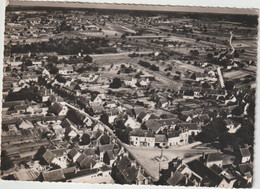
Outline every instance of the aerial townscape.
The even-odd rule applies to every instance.
[[[164,185],[177,186],[200,186],[230,188],[252,188],[253,178],[255,106],[257,54],[257,41],[258,13],[254,10],[249,14],[223,14],[183,12],[170,12],[76,8],[34,7],[17,6],[11,2],[6,9],[5,23],[2,97],[1,158],[1,179],[6,180],[86,183],[107,184]]]

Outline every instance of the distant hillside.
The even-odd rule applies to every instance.
[[[256,9],[234,8],[230,8],[202,7],[197,7],[181,6],[161,5],[133,4],[101,3],[78,2],[58,2],[52,1],[54,2],[48,1],[49,2],[39,1],[28,1],[10,0],[8,7],[49,7],[70,8],[99,9],[122,10],[148,11],[165,12],[175,12],[188,13],[186,12],[193,13],[202,13],[225,14],[231,14],[254,15],[258,15],[258,10]]]

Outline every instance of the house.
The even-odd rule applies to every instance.
[[[238,167],[238,171],[242,178],[246,180],[246,183],[252,183],[253,177],[253,163],[245,163],[243,164],[239,164]]]
[[[152,131],[152,132],[157,134],[158,133],[164,129],[165,128],[175,127],[176,124],[182,122],[179,119],[175,118],[172,118],[168,119],[150,119],[143,124],[147,127],[147,129]]]
[[[50,96],[53,94],[52,89],[48,89],[45,87],[43,87],[39,89],[37,93],[37,97],[39,98],[41,102],[47,102]]]
[[[85,98],[87,97],[80,96],[77,100],[79,105],[83,108],[89,107],[89,99]]]
[[[76,148],[72,148],[68,153],[68,157],[71,161],[76,162],[76,161],[81,154],[81,152],[80,154]]]
[[[22,170],[14,173],[13,176],[15,180],[22,181],[37,181],[39,179],[40,173],[39,171],[31,169],[29,170],[25,169],[27,170]]]
[[[147,88],[150,84],[149,80],[147,79],[148,80],[143,80],[139,83],[142,88]]]
[[[160,98],[158,102],[157,101],[157,106],[163,108],[164,108],[168,107],[170,103],[169,102],[166,98]]]
[[[137,120],[139,123],[142,123],[146,121],[149,120],[150,116],[150,115],[145,112],[142,112],[138,115]]]
[[[117,106],[116,102],[114,101],[106,101],[104,104],[105,107],[108,108],[116,108]]]
[[[85,154],[81,154],[77,159],[76,162],[78,166],[82,169],[93,169],[93,168],[97,162],[95,160],[90,157],[86,156]]]
[[[16,126],[20,129],[25,130],[34,128],[34,125],[32,124],[33,123],[27,120],[25,120],[21,118],[20,119],[16,121]]]
[[[112,167],[112,166],[115,161],[117,157],[117,155],[119,151],[119,149],[115,149],[117,150],[109,150],[105,151],[104,155],[103,156],[103,162],[108,165]]]
[[[116,152],[114,151],[119,151],[119,147],[117,145],[113,144],[105,144],[107,145],[102,145],[98,146],[97,151],[97,153],[100,157],[100,161],[103,161],[104,153],[107,151],[112,151]]]
[[[64,137],[65,130],[66,129],[61,126],[62,125],[57,124],[53,124],[55,125],[52,125],[52,128],[54,132],[57,136],[57,137],[62,138],[60,137]]]
[[[160,147],[166,147],[168,143],[168,139],[167,139],[166,135],[162,134],[156,134],[155,137],[155,146]]]
[[[83,152],[85,155],[94,159],[97,159],[98,156],[96,152],[97,152],[97,148],[85,148],[83,151]]]
[[[168,185],[173,186],[185,186],[186,182],[187,178],[186,180],[185,174],[184,176],[181,172],[178,171],[173,172],[175,173],[172,172],[171,176],[166,182]]]
[[[218,152],[215,153],[203,154],[203,158],[202,156],[204,164],[208,167],[210,167],[215,164],[220,167],[222,167],[223,160],[222,155]]]
[[[180,132],[178,131],[173,131],[169,132],[167,138],[168,136],[168,144],[166,145],[170,146],[183,145],[188,144],[188,136],[189,136],[187,131],[185,130],[184,130]]]
[[[69,75],[73,73],[73,67],[68,66],[66,67],[60,67],[58,73],[62,75]]]
[[[74,124],[67,118],[66,118],[61,122],[61,126],[64,128],[68,128],[72,126],[74,126]]]
[[[92,83],[96,81],[99,77],[99,75],[98,74],[94,74],[84,73],[80,75],[81,82],[82,81],[88,83]]]
[[[103,184],[113,184],[114,182],[113,178],[111,176],[111,168],[105,165],[103,165],[103,166],[99,168],[87,169],[77,171],[75,174],[71,174],[71,176],[67,177],[67,181],[69,182],[82,183]]]
[[[233,183],[229,183],[225,178],[220,175],[219,175],[214,171],[208,167],[198,160],[194,160],[192,161],[187,163],[187,165],[190,171],[188,172],[187,173],[190,178],[192,177],[197,179],[200,184],[200,186],[215,187],[228,188],[232,187],[231,184]]]
[[[242,163],[248,163],[250,161],[251,157],[251,156],[250,152],[248,148],[240,148],[239,150],[240,154],[239,155],[241,164]]]
[[[43,77],[50,77],[50,73],[47,69],[43,69],[42,74]]]
[[[53,182],[64,181],[65,181],[65,177],[63,171],[62,173],[62,169],[57,169],[55,170],[42,172],[43,181]]]
[[[128,156],[123,156],[123,157],[116,161],[115,162],[114,168],[112,173],[111,174],[115,176],[113,176],[115,179],[116,177],[119,184],[136,184],[137,177],[138,173],[138,170],[136,166],[136,162],[132,161],[131,160]]]
[[[145,108],[141,107],[135,107],[137,108],[133,108],[132,111],[132,112],[136,119],[138,117],[141,112],[146,112]]]
[[[97,96],[93,96],[90,103],[91,106],[102,106],[104,102],[105,99],[106,101],[106,96],[103,94],[98,94]]]
[[[132,79],[130,80],[125,80],[124,83],[126,86],[130,86],[130,87],[134,88],[138,87],[136,86],[137,82],[137,79],[132,77]]]
[[[100,114],[105,111],[103,107],[104,106],[92,106],[91,109],[93,112],[93,113],[97,115],[98,114]]]
[[[130,144],[134,146],[143,146],[154,147],[155,145],[155,138],[153,133],[151,132],[153,131],[145,131],[141,129],[132,129],[134,130],[130,132],[129,136]]]
[[[29,105],[26,109],[26,113],[28,113],[33,115],[34,114],[38,114],[42,113],[42,109],[36,105],[32,106]]]
[[[55,102],[59,103],[64,101],[63,100],[60,96],[56,96],[52,94],[51,94],[48,99],[48,101],[51,105],[55,103]]]
[[[42,157],[47,164],[54,164],[58,165],[62,168],[63,168],[67,167],[66,162],[66,156],[65,149],[51,150],[47,149],[45,153],[44,153]]]
[[[66,115],[68,111],[68,110],[67,106],[63,105],[60,103],[55,102],[55,103],[50,106],[49,107],[48,112],[50,113],[54,113],[56,115]]]
[[[133,129],[138,128],[140,128],[141,124],[139,123],[133,118],[129,116],[127,116],[127,119],[124,124],[126,127],[129,127]]]
[[[178,123],[177,126],[184,128],[186,128],[188,130],[189,136],[193,135],[196,136],[200,131],[201,133],[201,128],[197,125],[199,124],[193,123]]]

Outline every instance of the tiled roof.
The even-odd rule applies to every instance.
[[[161,135],[155,135],[155,142],[167,142],[167,137],[163,134],[159,134]]]
[[[206,154],[206,160],[207,162],[222,161],[223,159],[220,153],[218,152],[214,153]]]
[[[171,177],[166,181],[168,185],[174,186],[179,184],[184,178],[185,180],[185,176],[181,173],[179,171],[175,171]]]
[[[42,157],[43,157],[45,161],[49,164],[52,162],[55,157],[55,156],[51,151],[47,149],[45,153],[44,153]]]
[[[45,181],[50,181],[48,182],[55,181],[63,181],[61,180],[65,179],[65,177],[61,169],[57,169],[59,170],[54,170],[46,172],[44,172],[42,173],[43,177],[44,182]]]
[[[246,148],[240,148],[240,152],[242,156],[243,157],[247,157],[251,156],[250,151]]]
[[[221,183],[221,181],[225,178],[223,178],[220,176],[215,172],[206,166],[198,160],[194,160],[188,163],[187,164],[190,169],[201,177],[204,178],[206,178],[207,177],[212,184],[213,182],[213,186],[216,186]]]
[[[68,154],[69,158],[74,158],[74,157],[78,152],[78,150],[74,148],[72,148],[69,152]]]

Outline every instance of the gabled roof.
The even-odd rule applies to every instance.
[[[22,119],[24,118],[20,118],[20,119],[16,121],[16,126],[17,124],[18,128],[23,129],[27,129],[34,128],[33,124],[31,124],[33,123],[27,120]]]
[[[139,120],[143,120],[143,119],[147,114],[147,113],[142,111],[142,113],[141,111],[137,118]]]
[[[67,118],[66,118],[62,121],[61,125],[63,128],[67,128],[73,126],[73,123]]]
[[[154,132],[158,131],[162,126],[170,126],[181,122],[180,120],[175,118],[170,118],[172,119],[160,119],[154,120],[156,119],[151,119],[145,122],[146,127],[150,130]]]
[[[110,142],[110,138],[107,134],[103,134],[100,138],[99,140],[100,140],[101,145],[109,144]]]
[[[218,186],[224,178],[220,176],[215,172],[206,166],[198,160],[194,160],[188,163],[187,164],[190,169],[197,174],[202,178],[206,178],[207,177],[212,184],[212,186]]]
[[[96,154],[96,150],[98,149],[94,148],[86,148],[88,149],[84,149],[83,153],[88,156],[95,156]]]
[[[47,149],[45,153],[42,155],[44,156],[42,156],[45,161],[49,164],[52,162],[55,157],[55,156],[51,151]]]
[[[159,119],[159,117],[154,114],[150,114],[152,115],[148,118],[151,119]]]
[[[170,185],[174,186],[179,185],[180,182],[184,179],[185,179],[185,176],[181,173],[179,171],[175,171],[171,177],[166,181],[168,185]]]
[[[154,133],[153,135],[152,131],[149,130],[145,131],[147,130],[143,130],[139,128],[137,128],[133,129],[130,133],[130,136],[137,136],[150,137],[154,137]]]
[[[56,102],[50,106],[49,109],[50,112],[56,114],[56,115],[60,113],[62,110],[62,105],[59,103]]]
[[[68,155],[70,159],[71,157],[71,159],[75,157],[78,152],[79,151],[75,148],[73,148],[69,151]]]
[[[128,158],[130,157],[124,156],[122,159],[117,162],[117,168],[119,171],[123,176],[127,182],[128,184],[133,183],[135,182],[137,177],[138,171],[134,166],[131,166],[131,160]]]
[[[238,167],[241,174],[243,174],[247,172],[249,172],[253,173],[253,163],[246,163],[244,164],[239,164]]]
[[[80,166],[85,168],[89,168],[92,169],[93,167],[97,162],[90,157],[87,157],[82,160],[84,161],[81,161]]]
[[[145,108],[141,107],[137,107],[132,110],[135,116],[138,117],[138,115],[142,112],[146,112]]]
[[[104,111],[104,107],[102,106],[92,106],[92,109],[94,113],[99,113],[103,111]]]
[[[66,149],[65,148],[61,148],[59,149],[55,149],[50,151],[56,156],[54,157],[59,157],[63,156],[66,151]]]
[[[179,123],[176,125],[184,128],[187,128],[189,130],[196,130],[200,129],[196,123]]]
[[[55,181],[61,181],[65,179],[64,173],[63,173],[61,169],[56,169],[58,170],[47,171],[49,172],[44,172],[42,173],[43,177],[43,180],[46,181],[52,182]]]
[[[99,152],[103,152],[108,151],[115,149],[116,149],[120,148],[116,145],[114,144],[105,144],[107,145],[102,145],[98,147]]]
[[[217,173],[217,174],[221,174],[223,171],[223,169],[215,164],[214,164],[209,168],[211,169]]]
[[[159,135],[155,135],[155,142],[167,142],[167,137],[163,134],[157,134]]]
[[[210,162],[221,161],[223,160],[222,155],[218,152],[214,153],[206,154],[205,158],[206,162]]]
[[[84,154],[82,154],[77,158],[76,163],[81,164],[81,163],[87,156]]]
[[[96,130],[98,131],[93,131],[92,134],[92,138],[97,139],[104,133],[100,130]]]
[[[250,157],[251,155],[249,150],[247,149],[249,148],[241,148],[239,149],[242,157]]]

